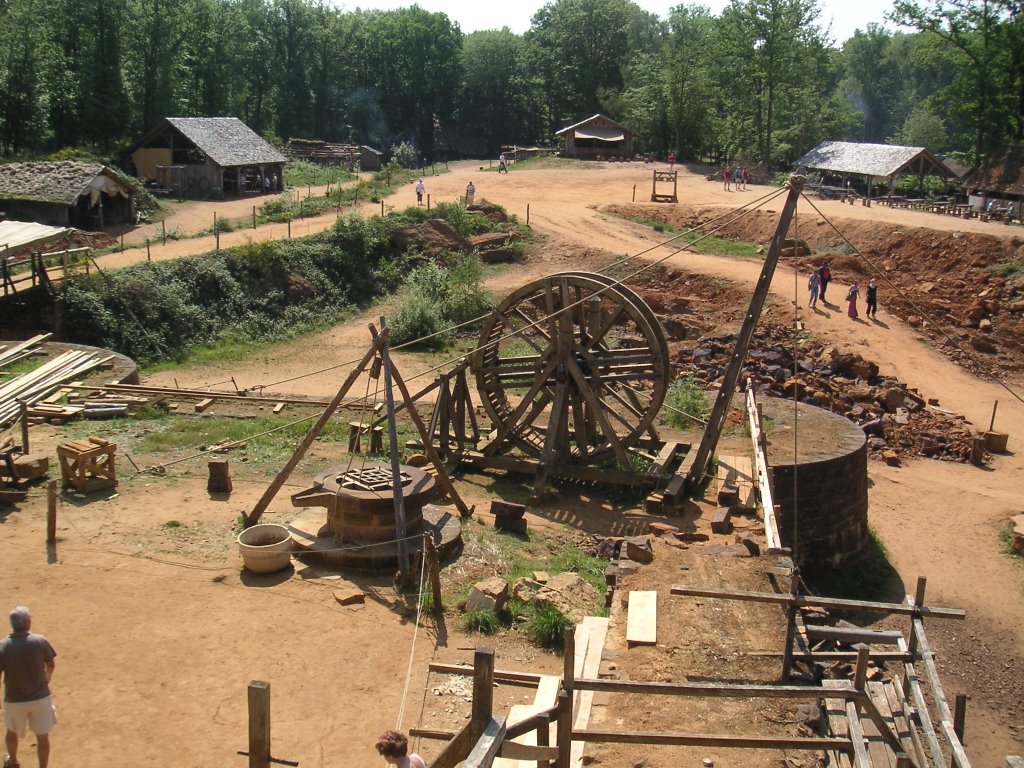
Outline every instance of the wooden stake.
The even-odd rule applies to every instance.
[[[782,668],[781,682],[785,684],[790,681],[793,661],[793,646],[796,635],[796,617],[798,608],[795,602],[787,608],[787,628]],[[799,594],[800,573],[798,568],[794,567],[791,577],[790,588],[790,594],[795,597]]]
[[[385,204],[383,200],[381,200],[381,214],[380,212],[381,217],[384,217],[385,213]]]
[[[151,257],[150,242],[148,237],[147,236],[146,241],[147,261],[151,261]]]
[[[256,229],[256,207],[254,204],[252,207],[252,223],[253,229]]]
[[[569,768],[571,756],[572,712],[572,697],[566,690],[561,690],[558,696],[557,735],[557,745],[559,752],[558,757],[555,763],[556,768]]]
[[[632,202],[635,202],[636,187],[635,183],[633,186],[632,197]]]
[[[271,724],[270,713],[270,683],[255,680],[250,682],[248,689],[249,737],[249,768],[270,768],[270,743],[271,737],[270,728]]]
[[[389,355],[388,336],[385,317],[381,315],[380,349],[385,381],[385,394],[388,414],[389,448],[396,527],[396,533],[400,582],[404,587],[410,583],[411,576],[402,484],[394,400],[392,384],[392,372]]]
[[[955,698],[954,713],[954,731],[963,746],[966,744],[964,736],[965,732],[966,710],[968,697],[964,694],[957,694]]]
[[[563,674],[563,687],[571,696],[575,687],[575,627],[567,627],[564,631]]]
[[[439,560],[437,550],[434,542],[432,533],[428,531],[423,534],[424,555],[427,559],[427,565],[432,591],[434,611],[439,613],[443,610]]]
[[[166,225],[165,221],[161,221],[162,233],[162,243],[165,247],[167,239],[166,234]]]
[[[291,239],[291,221],[290,217],[287,221],[287,235],[288,239]]]
[[[994,423],[999,402],[998,400],[994,401],[994,402],[990,424],[989,432],[994,431]]]
[[[22,444],[22,452],[27,455],[30,452],[29,441],[28,403],[25,400],[19,399],[19,408]]]
[[[528,202],[527,206],[526,217],[526,225],[529,226],[530,224],[530,205]]]
[[[52,544],[56,542],[56,524],[58,489],[58,484],[56,480],[50,480],[47,486],[47,497],[48,501],[47,514],[47,536],[46,540],[48,544]]]

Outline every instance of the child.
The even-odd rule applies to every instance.
[[[385,758],[386,762],[399,768],[426,768],[426,762],[417,754],[408,754],[408,739],[406,735],[396,730],[388,730],[378,739],[375,745],[378,752]]]
[[[814,270],[809,277],[808,288],[810,297],[808,306],[812,308],[816,308],[816,306],[821,286],[821,277],[818,271]]]
[[[877,283],[875,279],[871,279],[867,287],[866,296],[866,315],[870,318],[874,319],[877,318]]]

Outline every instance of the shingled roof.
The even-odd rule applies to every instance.
[[[878,177],[886,177],[906,173],[932,175],[948,177],[953,174],[927,148],[848,142],[827,141],[820,144],[796,161],[796,165],[811,169]]]
[[[98,176],[103,175],[115,180],[130,193],[132,188],[120,179],[117,174],[99,163],[90,163],[75,161],[37,162],[11,163],[0,165],[0,199],[15,200],[25,200],[73,205],[81,195],[91,191]]]
[[[1020,195],[1024,194],[1024,145],[1010,144],[1003,146],[986,156],[977,167],[963,181],[965,187],[991,193]]]
[[[191,141],[201,151],[217,164],[223,167],[245,165],[253,165],[285,162],[286,158],[271,145],[240,120],[233,117],[170,117],[165,120]]]

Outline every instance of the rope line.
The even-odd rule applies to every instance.
[[[400,731],[405,710],[408,693],[411,681],[412,671],[415,655],[415,651],[422,611],[426,562],[427,558],[425,548],[421,555],[421,567],[418,594],[416,620],[411,647],[405,682],[395,729]]]

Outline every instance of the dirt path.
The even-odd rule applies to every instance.
[[[999,678],[986,688],[976,670],[955,671],[957,663],[972,664],[964,649],[967,637],[984,637],[993,654],[980,661],[1020,675],[1024,659],[1024,569],[1000,553],[999,526],[1012,513],[1019,512],[1024,463],[1019,453],[994,458],[991,470],[920,460],[898,470],[871,464],[871,525],[879,532],[909,592],[920,574],[929,577],[929,600],[968,609],[967,624],[937,631],[933,643],[944,662],[949,694],[969,692],[968,751],[979,765],[998,764],[1005,754],[1024,751],[1024,734],[1011,728],[1001,707]],[[538,275],[569,266],[557,260],[562,244],[581,245],[620,256],[650,250],[649,258],[668,256],[668,264],[754,286],[760,263],[672,251],[658,245],[664,236],[599,212],[601,204],[631,201],[635,184],[637,200],[645,199],[652,167],[638,164],[555,171],[514,170],[510,174],[481,173],[477,164],[457,164],[449,174],[425,179],[432,202],[457,199],[470,179],[476,184],[478,197],[498,202],[525,221],[528,208],[531,226],[549,239],[545,251],[553,256],[496,277],[491,284],[499,295]],[[858,351],[921,392],[986,428],[994,399],[1000,401],[998,428],[1011,434],[1011,443],[1024,432],[1024,408],[997,385],[970,376],[920,339],[919,335],[886,312],[884,292],[877,324],[852,321],[835,305],[815,314],[801,307],[799,315],[809,331],[843,348]],[[321,368],[325,359],[343,361],[366,348],[365,323],[381,313],[376,307],[334,330],[262,352],[257,360],[241,366],[216,366],[173,373],[182,385],[222,380],[234,374],[240,386],[275,381]],[[887,222],[952,231],[972,230],[1011,238],[1016,229],[922,212],[845,205],[826,201],[817,205],[842,228],[843,218]],[[728,193],[696,173],[680,176],[680,201],[692,204],[731,206],[756,199],[770,190],[753,186],[750,192]],[[280,389],[322,395],[334,393],[343,370],[280,385]],[[790,270],[781,269],[771,288],[780,299],[804,301]],[[201,239],[168,244],[167,256],[195,253],[212,246]],[[388,202],[398,208],[416,203],[411,184],[398,190]],[[295,235],[330,226],[334,215],[309,220]],[[221,245],[242,242],[252,234],[240,232],[222,236]],[[259,236],[283,237],[281,224],[257,230]],[[831,298],[843,296],[845,286],[831,286]],[[128,253],[103,257],[111,267]],[[417,359],[410,355],[403,364],[413,370]],[[800,217],[815,216],[801,207]],[[768,207],[781,209],[781,198]],[[170,373],[152,379],[165,382]]]

